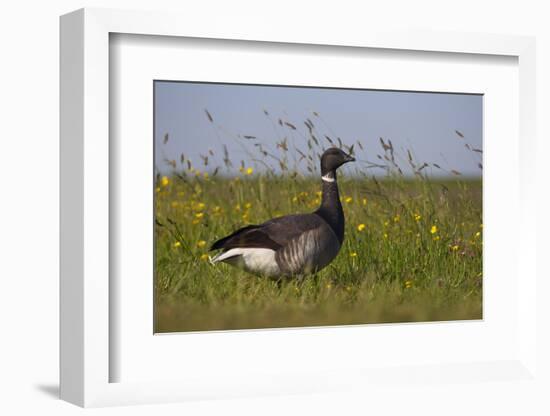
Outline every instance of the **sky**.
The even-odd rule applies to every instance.
[[[254,143],[260,143],[271,152],[281,151],[275,144],[286,138],[293,160],[300,158],[295,149],[307,152],[308,129],[304,123],[308,118],[314,124],[313,134],[323,145],[330,146],[324,135],[328,135],[334,142],[338,136],[348,147],[360,140],[363,150],[356,144],[354,148],[359,163],[349,170],[352,175],[356,168],[365,169],[369,174],[382,175],[386,172],[378,167],[370,167],[370,162],[381,163],[384,152],[380,143],[380,137],[387,143],[390,139],[405,174],[412,174],[407,168],[407,150],[411,151],[417,165],[431,164],[423,171],[434,176],[449,175],[452,169],[466,176],[480,176],[481,154],[467,149],[466,144],[471,148],[482,149],[482,95],[293,87],[154,81],[155,149],[155,168],[163,174],[173,170],[166,160],[175,160],[177,170],[187,167],[180,164],[181,153],[199,170],[211,172],[219,165],[223,165],[223,145],[226,145],[235,168],[228,170],[223,168],[219,171],[228,175],[236,174],[241,160],[257,172],[264,169],[264,162],[279,170],[278,163],[271,157],[261,157],[262,162],[254,162],[250,151],[257,153],[258,148]],[[284,124],[279,125],[279,120],[295,125],[296,131]],[[297,166],[300,172],[307,173],[303,163]],[[204,165],[202,156],[208,156],[208,166]],[[434,167],[434,163],[440,166],[441,170]]]

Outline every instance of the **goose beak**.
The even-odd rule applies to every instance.
[[[349,155],[346,155],[345,160],[346,164],[348,162],[353,162],[357,160],[353,157],[354,156]]]

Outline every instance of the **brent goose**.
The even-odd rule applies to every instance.
[[[275,278],[293,276],[300,276],[320,270],[329,264],[337,255],[342,245],[344,237],[345,220],[336,180],[336,169],[342,165],[356,159],[337,148],[328,148],[321,157],[322,199],[320,207],[314,213],[283,216],[272,219],[260,225],[249,225],[213,243],[211,250],[222,249],[222,251],[211,259],[211,263],[224,262],[252,273]]]

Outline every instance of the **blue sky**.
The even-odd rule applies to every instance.
[[[241,160],[258,171],[262,169],[262,165],[252,161],[249,153],[242,148],[255,149],[254,143],[261,142],[266,148],[276,150],[275,143],[287,137],[291,153],[295,147],[303,151],[307,150],[307,129],[303,122],[309,118],[315,125],[315,134],[322,142],[325,134],[334,139],[338,137],[349,146],[360,139],[364,149],[355,146],[358,160],[380,162],[377,155],[384,155],[378,138],[390,139],[405,166],[408,148],[418,163],[436,163],[446,171],[430,167],[425,169],[435,175],[441,175],[453,169],[467,176],[479,176],[481,172],[478,166],[482,155],[467,150],[465,143],[476,149],[482,149],[482,95],[312,88],[155,81],[155,92],[155,165],[160,172],[169,172],[171,168],[164,159],[179,161],[181,153],[202,171],[211,171],[223,161],[222,145],[226,145],[235,165]],[[297,130],[278,124],[279,119],[295,125]],[[385,174],[381,169],[371,168],[368,174]],[[200,155],[209,155],[209,164],[205,167]],[[209,121],[205,109],[211,114],[214,124]],[[461,131],[463,138],[456,134],[455,130]],[[244,139],[245,134],[256,139]],[[164,143],[166,132],[170,138]],[[354,167],[367,167],[361,163]],[[223,171],[230,175],[236,171]]]

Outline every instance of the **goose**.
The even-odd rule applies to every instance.
[[[329,264],[337,255],[342,245],[344,238],[345,219],[339,196],[336,171],[341,165],[355,160],[352,156],[337,148],[328,148],[321,157],[322,200],[319,208],[314,213],[289,215],[274,218],[258,225],[248,225],[213,243],[210,250],[223,250],[210,259],[212,264],[223,262],[254,274],[274,278],[290,277],[294,276],[298,277],[317,272]]]

